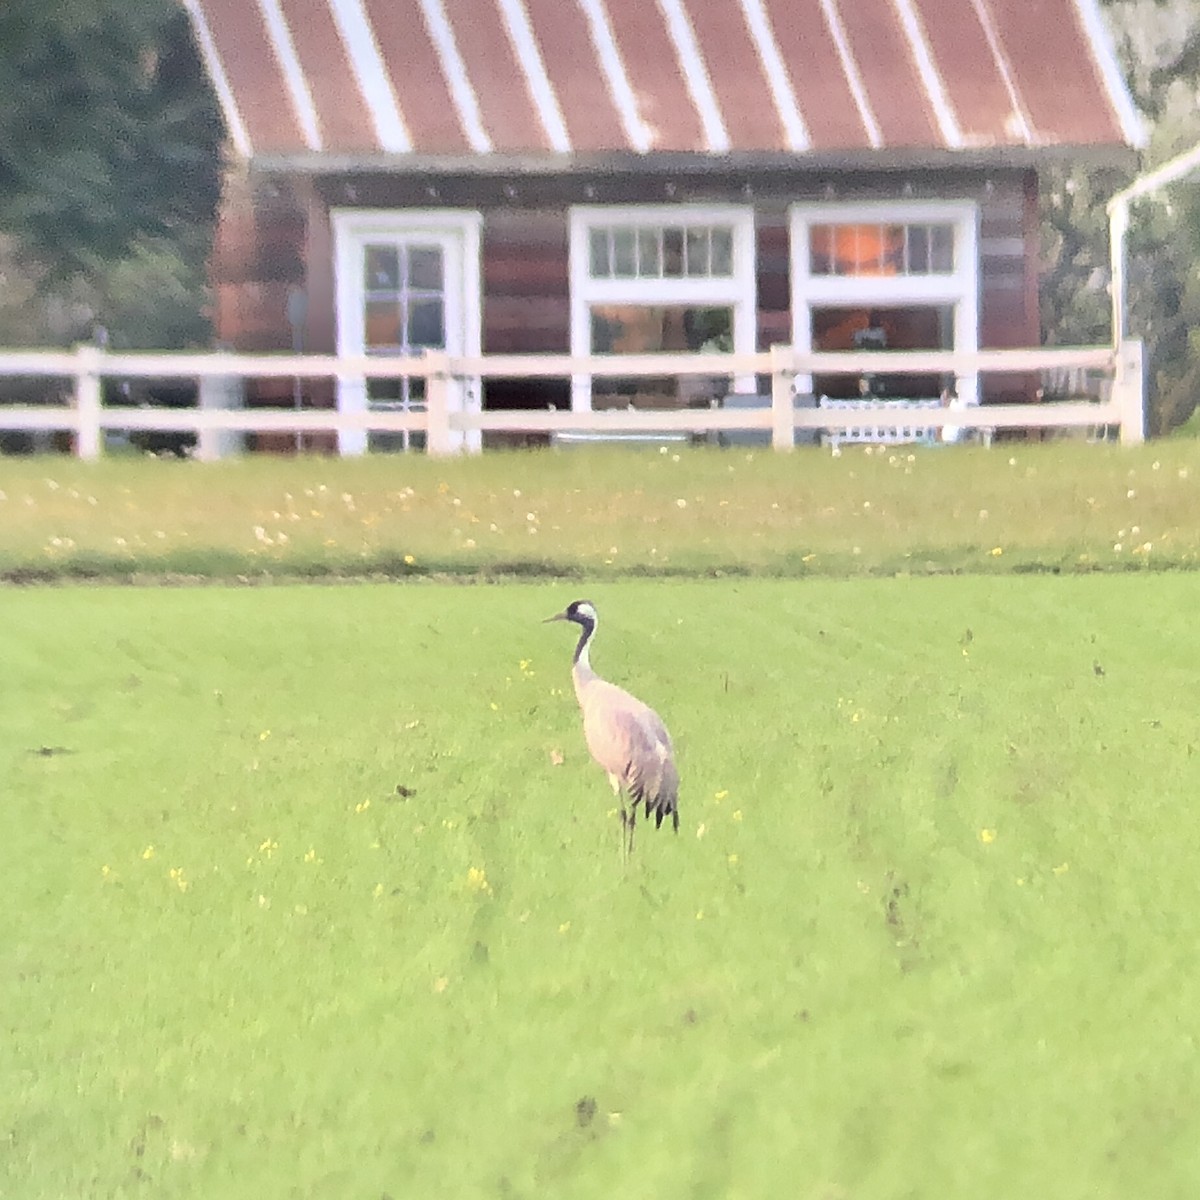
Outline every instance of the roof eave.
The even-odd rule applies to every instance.
[[[255,155],[248,160],[249,168],[256,173],[293,176],[404,175],[470,176],[639,174],[652,175],[739,171],[786,171],[793,172],[1035,169],[1070,165],[1133,170],[1139,162],[1138,150],[1128,145],[1112,144],[1066,145],[1067,144],[994,146],[962,149],[914,148],[837,150],[805,153],[747,152],[718,155],[694,153],[637,153],[440,155],[367,153],[347,154],[305,152]]]

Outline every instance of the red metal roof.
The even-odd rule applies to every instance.
[[[1142,144],[1141,127],[1094,0],[185,0],[236,149],[247,158],[303,156],[440,158],[678,153],[812,156],[860,151],[985,151],[991,148],[1108,147]]]

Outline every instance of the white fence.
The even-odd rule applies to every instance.
[[[752,355],[722,354],[451,356],[439,353],[399,358],[271,354],[106,352],[87,344],[72,351],[0,351],[0,376],[69,380],[70,404],[0,405],[0,430],[69,431],[77,455],[92,459],[103,451],[105,430],[196,433],[198,458],[218,458],[227,447],[229,433],[423,432],[431,455],[452,454],[462,435],[480,431],[572,433],[600,435],[768,431],[775,450],[792,450],[799,430],[835,434],[863,424],[862,411],[840,411],[797,405],[796,394],[813,374],[940,374],[957,378],[961,395],[974,390],[979,373],[1039,374],[1049,371],[1099,372],[1112,381],[1108,400],[985,405],[960,410],[938,409],[922,415],[923,425],[964,430],[1116,428],[1123,443],[1142,442],[1144,435],[1142,352],[1140,342],[1128,341],[1119,348],[988,350],[965,354],[948,351],[831,352],[799,354],[787,345]],[[454,401],[468,381],[490,378],[558,378],[590,375],[596,377],[770,376],[771,387],[761,406],[599,411],[464,411]],[[358,381],[407,375],[426,379],[425,412],[245,407],[234,406],[244,379]],[[198,407],[107,406],[101,402],[103,379],[190,380],[198,383]],[[876,427],[897,427],[912,421],[882,402],[871,420]]]

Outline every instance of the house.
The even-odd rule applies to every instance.
[[[785,341],[801,349],[969,349],[1037,346],[1038,169],[1067,160],[1128,166],[1144,135],[1094,0],[184,0],[226,121],[232,160],[213,258],[217,338],[236,349],[398,354],[436,346],[457,353],[758,350]],[[462,390],[457,403],[487,408],[689,403],[678,381],[575,379],[490,381]],[[419,408],[420,379],[308,387],[307,404]],[[832,376],[811,381],[818,392],[938,395],[943,379]],[[973,381],[987,400],[1029,398],[1008,379]],[[396,439],[348,433],[342,453],[393,446]],[[273,382],[251,383],[248,403],[288,401]]]

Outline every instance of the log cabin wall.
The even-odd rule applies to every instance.
[[[668,178],[660,175],[534,177],[509,181],[476,176],[436,179],[389,176],[343,179],[233,177],[228,182],[212,262],[218,341],[239,350],[287,350],[293,345],[287,314],[288,291],[303,287],[307,298],[304,350],[331,353],[335,345],[333,254],[329,212],[332,207],[469,207],[484,211],[482,256],[484,353],[567,352],[569,341],[568,212],[574,204],[693,202],[754,204],[757,226],[758,346],[764,348],[790,340],[788,204],[801,199],[974,198],[980,205],[980,344],[987,349],[1039,344],[1037,296],[1037,178],[1034,170],[993,172],[815,175],[794,172],[727,175],[711,172]],[[545,381],[493,380],[485,386],[484,405],[489,408],[569,406],[566,379]],[[983,380],[986,400],[1031,399],[1038,380],[1007,377]],[[288,381],[259,380],[248,386],[248,403],[287,403],[293,391]],[[306,405],[332,405],[333,387],[319,381],[305,385]]]

